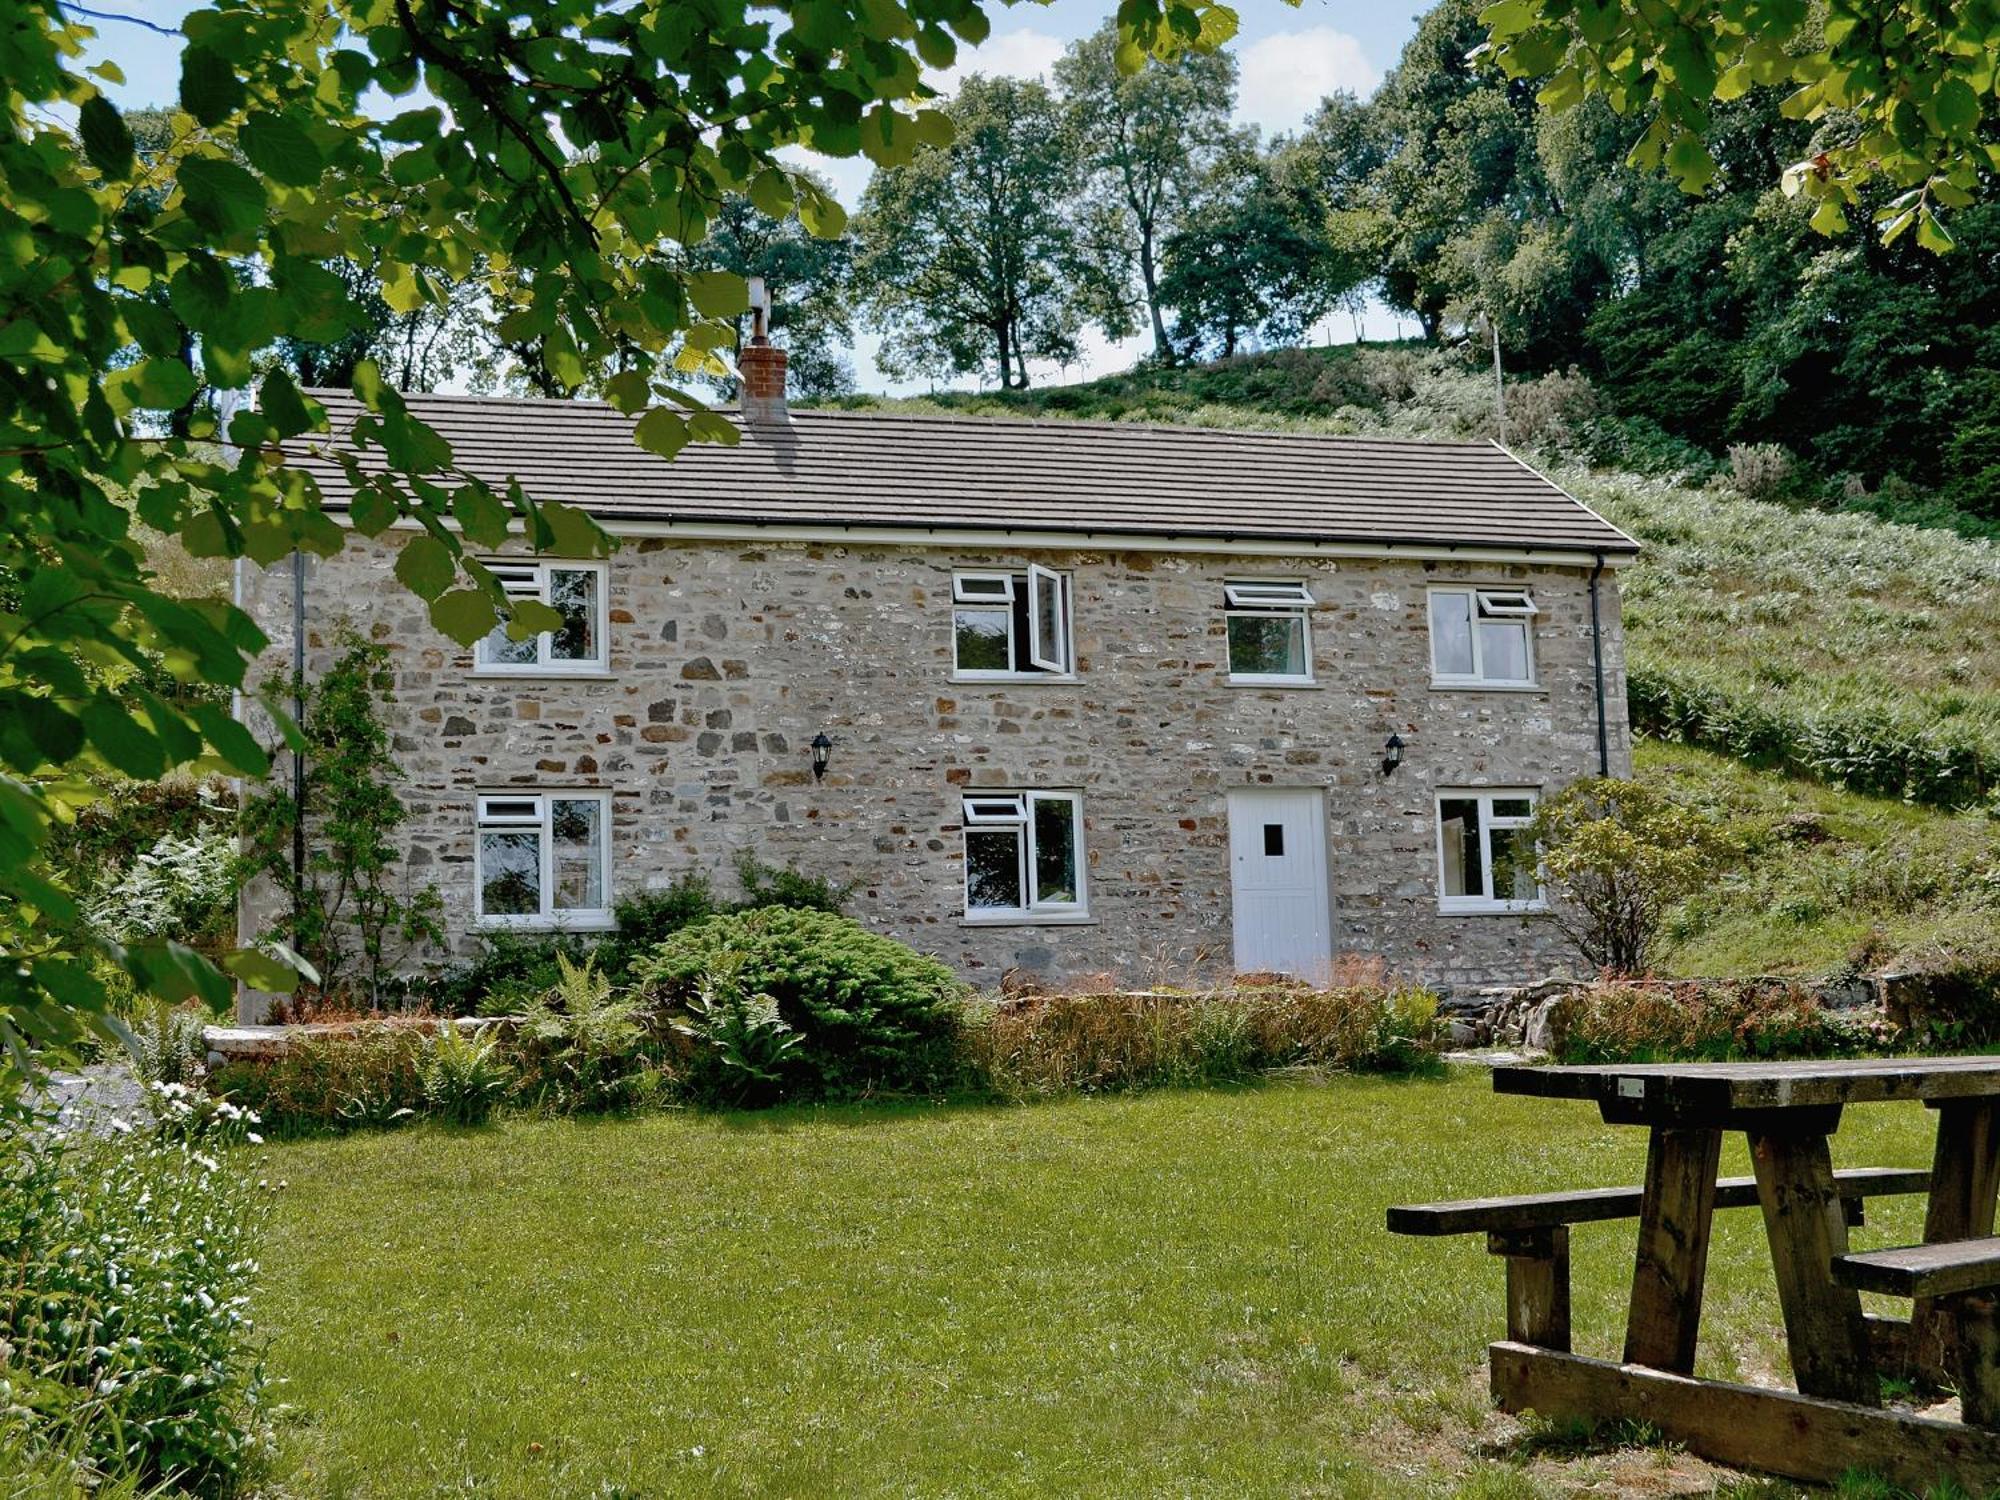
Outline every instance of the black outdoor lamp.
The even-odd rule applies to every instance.
[[[1383,758],[1381,762],[1382,774],[1386,776],[1392,773],[1404,760],[1405,743],[1397,733],[1392,732],[1385,745]]]
[[[810,743],[812,770],[816,781],[823,779],[828,767],[833,742],[824,731],[819,731]]]

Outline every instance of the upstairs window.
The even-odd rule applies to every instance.
[[[1073,792],[996,792],[965,795],[963,802],[967,918],[1017,921],[1084,914],[1081,797]]]
[[[1526,830],[1535,815],[1536,795],[1527,791],[1466,791],[1445,791],[1438,796],[1440,910],[1446,912],[1504,912],[1534,910],[1543,906],[1543,896]]]
[[[517,641],[509,639],[503,623],[476,645],[475,666],[478,671],[499,674],[602,672],[608,669],[608,626],[605,566],[601,563],[542,562],[489,562],[485,564],[510,598],[525,598],[551,606],[564,618],[561,627]]]
[[[534,927],[602,927],[610,925],[609,794],[600,792],[481,795],[478,800],[475,851],[475,912],[481,923]]]
[[[1525,686],[1534,684],[1531,624],[1538,610],[1528,591],[1472,588],[1439,588],[1429,594],[1430,630],[1434,682],[1449,685]]]
[[[1308,684],[1312,682],[1309,613],[1316,602],[1303,582],[1238,580],[1223,585],[1230,681],[1275,684]]]
[[[1074,670],[1073,595],[1070,576],[1032,564],[1022,572],[959,572],[953,576],[954,674],[960,678],[991,679],[1073,674]]]

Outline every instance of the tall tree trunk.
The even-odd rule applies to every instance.
[[[1157,272],[1152,232],[1149,224],[1142,228],[1140,240],[1140,265],[1143,288],[1151,319],[1156,355],[1162,364],[1171,366],[1177,363],[1177,353],[1165,328],[1157,281]]]
[[[995,329],[998,349],[998,360],[997,364],[1002,390],[1011,388],[1010,349],[1009,337],[1011,329],[1010,321],[1004,315],[998,322]]]

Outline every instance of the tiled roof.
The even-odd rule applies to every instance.
[[[739,445],[691,444],[670,462],[636,447],[626,418],[608,404],[419,394],[407,398],[412,412],[451,442],[458,465],[492,483],[517,477],[530,495],[578,505],[609,525],[622,520],[1033,532],[1629,553],[1637,543],[1496,445],[1094,422],[1040,421],[795,409],[782,424],[743,424]],[[305,439],[290,444],[292,461],[313,472],[330,504],[344,506],[348,488],[337,464],[304,452]],[[346,391],[314,390],[340,437],[361,409]]]

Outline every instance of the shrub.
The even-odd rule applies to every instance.
[[[1740,494],[1749,499],[1763,501],[1778,500],[1790,493],[1794,483],[1796,466],[1792,456],[1782,445],[1773,443],[1731,444],[1727,451],[1730,470],[1730,484]]]
[[[581,962],[593,951],[584,938],[574,933],[521,934],[503,928],[481,933],[478,949],[470,961],[441,973],[428,990],[435,1010],[449,1016],[519,1014],[560,982],[559,959]]]
[[[789,1067],[801,1039],[780,1014],[776,1001],[769,994],[748,992],[738,965],[709,971],[698,980],[684,1016],[673,1022],[674,1029],[691,1043],[682,1085],[692,1097],[714,1105],[755,1106],[773,1102],[782,1094]]]
[[[563,1114],[635,1107],[658,1095],[665,1083],[659,1046],[650,1037],[638,997],[616,989],[590,958],[578,963],[558,955],[559,981],[530,1005],[513,1033],[512,1049],[519,1074],[518,1094],[543,1109]]]
[[[340,1129],[397,1124],[416,1117],[426,1106],[423,1075],[428,1039],[414,1027],[370,1025],[345,1033],[295,1038],[285,1052],[267,1062],[228,1064],[211,1075],[210,1087],[261,1116],[267,1134],[290,1136]]]
[[[420,1081],[427,1113],[453,1124],[470,1125],[484,1122],[513,1085],[513,1071],[501,1055],[496,1035],[476,1035],[448,1022],[441,1025],[426,1047],[420,1063]]]
[[[745,851],[738,857],[737,868],[746,896],[737,909],[754,910],[769,907],[780,907],[840,914],[855,888],[853,884],[839,885],[822,878],[808,875],[794,868],[772,866],[761,861],[751,851]]]
[[[661,890],[644,892],[618,902],[614,909],[618,930],[603,940],[595,951],[596,964],[615,982],[627,979],[634,961],[679,931],[717,914],[720,909],[706,876],[691,873]]]
[[[0,1140],[0,1237],[8,1262],[0,1303],[0,1464],[48,1479],[47,1494],[123,1493],[173,1482],[205,1495],[233,1490],[265,1441],[264,1377],[246,1305],[256,1267],[252,1247],[260,1219],[257,1196],[239,1157],[224,1161],[221,1146],[243,1134],[241,1118],[187,1128],[179,1135],[96,1138],[17,1131]]]
[[[1811,994],[1796,985],[1748,982],[1613,982],[1574,989],[1558,1001],[1551,1015],[1552,1051],[1562,1064],[1835,1057],[1873,1049],[1883,1040],[1870,1029],[1824,1008]]]
[[[207,1072],[206,1013],[184,1006],[155,1005],[148,1016],[132,1027],[131,1054],[135,1073],[143,1083],[191,1085],[201,1083]]]
[[[983,1007],[968,1017],[967,1046],[974,1077],[991,1092],[1007,1098],[1236,1081],[1283,1066],[1341,1067],[1380,1072],[1423,1072],[1436,1069],[1442,1040],[1435,996],[1421,989],[1360,983],[1321,990],[1292,986],[1204,994],[1135,993],[1041,996]]]
[[[164,833],[115,878],[102,885],[87,909],[90,922],[97,930],[121,942],[167,937],[214,951],[233,938],[236,851],[233,837],[219,829],[186,835]]]
[[[1623,974],[1641,972],[1673,906],[1702,889],[1740,849],[1727,827],[1698,810],[1680,805],[1648,784],[1612,778],[1591,778],[1577,782],[1541,804],[1522,850],[1525,858],[1537,861],[1549,893],[1551,918],[1591,967]]]
[[[956,1070],[956,1003],[964,988],[944,964],[846,918],[823,911],[770,907],[713,919],[675,935],[635,965],[635,975],[656,1003],[685,1011],[709,975],[732,972],[749,993],[768,994],[800,1042],[786,1070],[795,1091],[814,1097],[851,1097],[875,1092],[934,1093],[950,1085]]]

